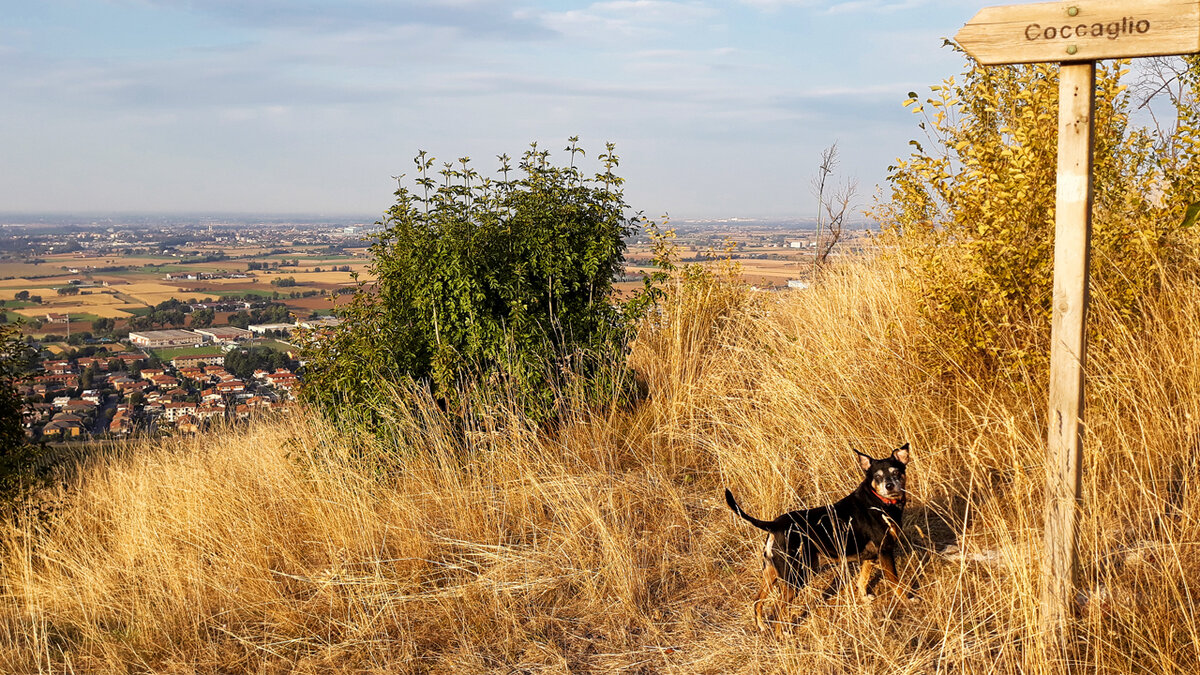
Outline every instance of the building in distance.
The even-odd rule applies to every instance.
[[[171,361],[172,366],[178,369],[198,368],[204,366],[223,366],[225,357],[224,354],[201,354],[199,355],[181,355],[173,358]],[[182,373],[191,379],[195,379],[194,373]]]
[[[162,330],[145,332],[129,333],[129,341],[136,346],[150,348],[176,347],[202,344],[206,339],[196,332],[184,330]]]
[[[218,343],[227,344],[248,339],[254,334],[249,330],[239,328],[235,326],[223,326],[210,328],[196,329],[194,332],[202,336],[206,340]]]
[[[279,332],[284,335],[289,334],[295,328],[294,324],[277,323],[275,324],[268,324],[252,325],[248,326],[249,331],[258,334],[269,334]]]
[[[342,322],[340,318],[326,316],[297,322],[297,327],[310,330],[326,328],[333,328],[337,326]]]

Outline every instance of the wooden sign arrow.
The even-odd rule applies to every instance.
[[[1065,62],[1200,53],[1200,0],[1077,0],[1073,2],[1055,2],[985,8],[978,12],[955,36],[956,42],[981,64],[988,65],[1043,62]]]

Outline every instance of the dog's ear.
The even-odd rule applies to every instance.
[[[909,443],[907,443],[893,451],[892,456],[901,463],[907,465],[909,461]]]
[[[858,456],[862,470],[865,471],[869,471],[871,465],[874,461],[873,458],[859,451],[851,446],[851,450]]]

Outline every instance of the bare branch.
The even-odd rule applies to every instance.
[[[835,191],[831,198],[827,196],[829,181],[838,164],[838,151],[836,141],[822,152],[817,174],[812,181],[813,192],[817,198],[816,242],[813,261],[813,273],[814,279],[827,261],[830,254],[842,237],[844,222],[857,190],[857,183],[853,181],[846,181]]]
[[[819,243],[817,254],[817,266],[824,266],[832,250],[841,241],[846,216],[850,209],[857,191],[857,181],[846,180],[834,194],[832,199],[824,204],[828,237],[825,241]]]

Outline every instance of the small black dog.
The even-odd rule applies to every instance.
[[[905,443],[885,459],[874,459],[852,448],[858,456],[865,475],[861,484],[850,494],[832,505],[785,513],[772,521],[759,520],[746,514],[736,502],[730,490],[725,491],[726,502],[737,515],[769,534],[765,544],[762,586],[753,605],[756,623],[761,630],[766,630],[762,607],[773,587],[779,585],[784,603],[790,603],[826,559],[860,561],[862,565],[858,580],[859,591],[865,595],[872,570],[872,562],[877,559],[886,578],[902,598],[905,594],[895,570],[894,551],[901,536],[900,527],[906,499],[906,470],[909,459],[909,444]]]

